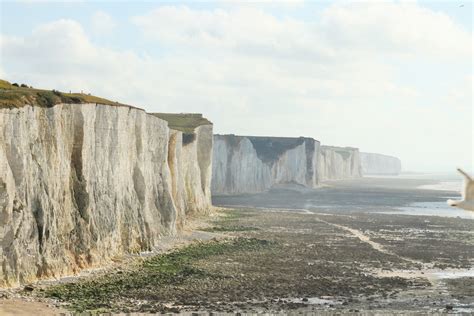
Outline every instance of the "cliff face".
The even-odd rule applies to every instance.
[[[380,154],[372,153],[367,153],[361,152],[360,154],[362,171],[364,175],[396,175],[400,174],[401,170],[401,160],[395,157]]]
[[[318,161],[318,169],[321,181],[328,180],[333,180],[349,178],[356,178],[362,176],[360,164],[360,156],[358,148],[345,147],[321,146],[320,155]]]
[[[182,132],[170,128],[170,134],[168,158],[169,165],[172,177],[172,190],[174,199],[179,206],[179,209],[184,211],[184,215],[186,214],[206,211],[210,209],[211,203],[211,194],[210,187],[211,183],[212,161],[212,148],[213,144],[212,131],[212,125],[203,125],[195,128],[194,135],[189,138]],[[186,217],[182,216],[183,220]]]
[[[295,183],[315,189],[321,182],[328,180],[338,180],[362,177],[365,174],[399,174],[401,170],[401,164],[398,158],[379,154],[365,153],[360,153],[359,149],[350,147],[320,146],[319,142],[311,138],[256,137],[250,136],[220,135],[214,135],[212,177],[211,189],[213,194],[230,194],[253,193],[265,191],[276,184]]]
[[[169,129],[167,122],[141,110],[128,107],[91,104],[58,104],[51,107],[35,107],[27,105],[17,108],[0,108],[0,285],[9,286],[30,281],[37,278],[64,275],[86,267],[105,263],[113,256],[128,252],[151,250],[159,243],[160,236],[174,234],[185,221],[187,212],[206,212],[210,206],[210,183],[212,140],[212,124],[195,127],[194,138],[186,138],[181,131]]]
[[[317,161],[319,149],[319,142],[310,138],[253,137],[247,136],[222,135],[214,135],[213,155],[212,192],[216,194],[233,194],[262,192],[276,184],[285,183],[296,183],[310,187],[316,187],[318,183]]]
[[[208,210],[211,204],[211,188],[213,132],[213,128],[212,123],[197,113],[185,113],[181,114],[167,113],[151,113],[152,115],[167,121],[170,128],[169,150],[168,159],[173,179],[173,195],[180,204],[185,213],[201,212],[204,210]]]

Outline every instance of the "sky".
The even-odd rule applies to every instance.
[[[298,0],[276,1],[104,1],[79,1],[47,2],[31,0],[17,1],[0,1],[0,78],[41,88],[76,92],[81,91],[144,108],[149,112],[199,112],[214,122],[214,133],[244,135],[312,137],[327,145],[359,147],[361,151],[381,153],[400,157],[404,171],[448,172],[460,167],[474,171],[473,52],[472,18],[473,6],[472,1],[310,1]]]

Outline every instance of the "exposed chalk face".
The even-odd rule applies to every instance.
[[[231,194],[256,193],[265,191],[277,184],[294,183],[312,188],[318,187],[323,181],[358,178],[365,174],[398,174],[401,169],[401,164],[398,158],[377,154],[360,153],[358,148],[349,147],[321,146],[319,142],[311,138],[258,137],[250,136],[222,135],[214,135],[213,158],[213,168],[211,188],[213,194]]]
[[[362,172],[365,175],[396,175],[400,174],[401,170],[401,162],[399,158],[391,156],[374,153],[366,153],[362,152],[360,153]]]
[[[20,108],[0,109],[0,286],[13,286],[39,278],[63,275],[77,271],[82,268],[106,263],[111,257],[127,252],[151,250],[158,244],[161,236],[174,234],[185,221],[187,212],[207,212],[211,205],[210,193],[212,140],[212,125],[198,126],[195,131],[196,138],[184,145],[182,132],[169,129],[165,121],[136,108],[90,104],[59,104],[49,108],[41,108],[27,105]]]
[[[214,135],[213,157],[212,190],[213,194],[233,194],[262,192],[276,184],[289,183],[295,183],[310,187],[316,187],[318,183],[317,161],[319,148],[319,142],[310,138],[302,138],[262,137],[226,135]]]
[[[211,192],[210,188],[212,168],[212,150],[213,142],[212,125],[203,125],[195,128],[193,141],[183,143],[183,139],[186,139],[182,132],[173,130],[172,133],[177,133],[178,145],[177,172],[178,174],[177,181],[183,183],[178,186],[182,189],[178,193],[178,197],[184,198],[185,202],[184,210],[186,214],[196,212],[202,212],[209,209],[211,204]]]
[[[318,161],[318,169],[321,181],[328,180],[335,180],[353,178],[361,177],[362,176],[359,151],[357,148],[347,147],[321,146],[320,155]]]

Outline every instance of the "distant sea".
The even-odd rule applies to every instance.
[[[438,183],[418,186],[417,189],[424,190],[430,190],[443,191],[443,195],[440,197],[446,200],[451,199],[460,199],[460,193],[463,189],[463,180],[461,175],[457,174],[404,174],[400,176],[409,179],[429,179],[438,181]],[[398,208],[399,211],[388,212],[390,213],[397,214],[416,215],[450,217],[456,217],[470,219],[474,220],[474,212],[470,212],[460,209],[451,207],[444,201],[442,202],[421,202],[413,203],[408,206]]]

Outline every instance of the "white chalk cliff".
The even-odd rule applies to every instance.
[[[328,180],[336,180],[361,177],[362,175],[361,171],[359,150],[357,148],[347,147],[321,146],[318,161],[318,171],[321,181]]]
[[[233,194],[263,192],[276,184],[289,183],[295,183],[310,187],[318,186],[317,162],[319,149],[319,142],[311,138],[260,137],[227,135],[214,135],[213,153],[212,194]]]
[[[82,268],[106,263],[111,257],[125,253],[152,250],[159,242],[161,236],[175,234],[186,220],[186,215],[191,212],[207,212],[211,206],[210,193],[212,141],[212,124],[199,126],[191,139],[184,137],[183,132],[170,129],[165,121],[138,108],[94,104],[58,104],[48,108],[25,105],[21,107],[0,108],[0,286],[12,286],[40,278],[69,274]]]
[[[213,167],[211,188],[213,194],[238,194],[263,192],[277,184],[294,183],[312,188],[318,187],[323,181],[356,178],[361,177],[364,172],[371,171],[394,173],[399,171],[400,162],[397,158],[374,154],[366,154],[362,157],[359,149],[351,147],[321,146],[319,141],[309,138],[262,137],[227,135],[215,135],[213,150]]]
[[[401,170],[401,162],[399,158],[391,156],[373,153],[367,153],[361,152],[360,155],[362,171],[363,175],[396,175],[400,174]]]

